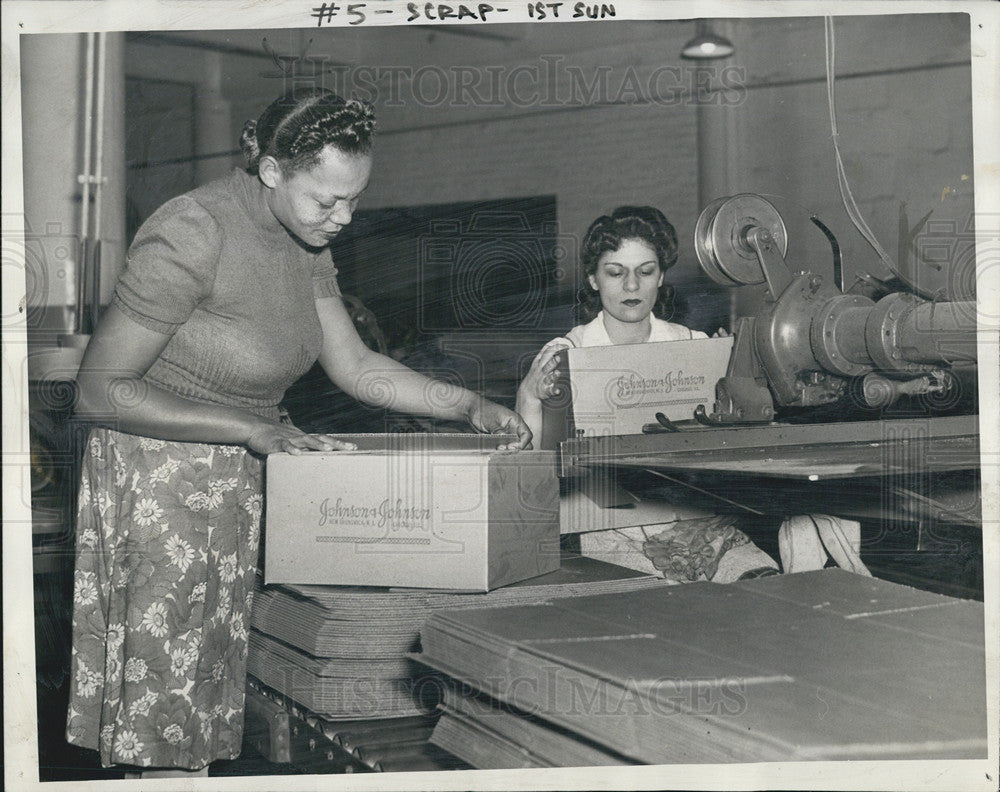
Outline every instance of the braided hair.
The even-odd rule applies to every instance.
[[[367,102],[356,100],[346,100],[331,91],[320,88],[292,89],[271,103],[256,121],[250,120],[245,123],[240,141],[240,146],[247,161],[247,172],[257,175],[260,159],[265,155],[273,156],[286,168],[295,170],[315,164],[326,145],[332,145],[346,154],[363,155],[371,150],[376,123],[373,107]]]
[[[617,251],[625,240],[633,239],[643,241],[655,251],[660,272],[664,272],[676,263],[678,255],[678,241],[675,229],[661,211],[651,206],[620,206],[609,215],[602,215],[593,222],[586,233],[582,244],[581,259],[583,282],[578,294],[579,321],[586,322],[593,320],[601,309],[600,293],[590,285],[589,276],[595,275],[599,259],[604,253]],[[665,281],[660,287],[652,313],[660,319],[669,319],[673,312],[674,287]]]

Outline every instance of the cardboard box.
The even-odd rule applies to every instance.
[[[349,452],[269,455],[266,472],[265,583],[390,586],[485,591],[553,571],[559,567],[559,496],[555,454],[535,451],[500,452],[496,436],[399,434],[375,436],[339,436],[359,443],[359,451]]]
[[[710,412],[714,401],[716,382],[726,374],[733,343],[732,337],[566,349],[558,354],[558,369],[561,394],[543,403],[542,449],[555,449],[563,439],[585,436],[640,434],[644,425],[656,422],[655,413],[661,412],[672,421],[693,420],[695,408],[703,403]]]
[[[712,513],[703,509],[694,508],[669,500],[643,498],[620,488],[614,494],[621,493],[625,496],[619,499],[601,497],[600,489],[611,489],[614,485],[609,483],[595,470],[583,476],[566,479],[562,482],[563,491],[560,500],[560,534],[575,534],[643,526],[656,526],[680,520],[708,516]]]

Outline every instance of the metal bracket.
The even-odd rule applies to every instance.
[[[786,264],[770,231],[762,227],[754,227],[749,230],[746,235],[747,240],[758,256],[765,278],[771,299],[776,301],[792,281],[792,277]]]
[[[744,317],[739,320],[735,334],[734,344],[726,374],[716,385],[716,398],[713,411],[709,416],[703,405],[699,405],[694,414],[695,419],[705,425],[714,426],[724,424],[755,422],[770,422],[774,416],[772,396],[766,385],[766,378],[754,351],[755,318]]]

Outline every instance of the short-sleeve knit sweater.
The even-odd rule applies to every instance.
[[[128,252],[127,262],[116,288],[114,302],[129,318],[154,331],[170,335],[170,340],[143,378],[150,383],[195,401],[239,407],[276,420],[285,390],[311,367],[321,351],[322,334],[314,299],[340,295],[330,251],[304,247],[279,223],[266,204],[265,187],[257,177],[236,168],[231,174],[164,203],[142,226]]]

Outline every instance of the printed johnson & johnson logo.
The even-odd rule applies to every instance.
[[[644,378],[632,374],[620,376],[617,381],[617,397],[624,399],[652,392],[670,393],[676,390],[681,391],[690,390],[704,386],[706,381],[704,375],[695,374],[691,375],[679,370],[667,372],[663,378]]]
[[[431,517],[431,508],[405,507],[402,499],[396,499],[394,503],[387,498],[377,505],[363,505],[344,503],[342,498],[338,497],[334,503],[328,497],[320,504],[319,527],[332,523],[364,521],[378,528],[382,528],[391,523],[400,522],[428,521]]]

